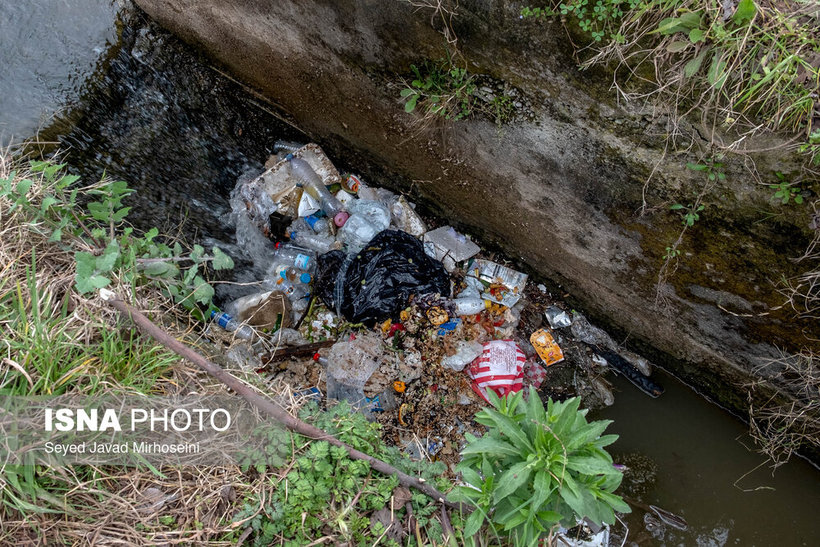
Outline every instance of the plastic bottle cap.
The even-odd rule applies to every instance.
[[[305,284],[309,284],[311,280],[311,278],[310,274],[306,273],[302,273],[300,276],[300,281]]]
[[[275,249],[277,249],[281,246],[281,242],[276,242],[275,245]]]
[[[218,310],[214,309],[215,310],[211,310],[210,314],[210,318],[214,318],[218,313],[221,313]]]
[[[345,224],[348,219],[350,215],[345,211],[341,211],[334,216],[334,222],[337,227],[341,227]]]
[[[320,353],[317,352],[316,354],[315,352],[312,358],[314,361],[318,361],[321,357]]]

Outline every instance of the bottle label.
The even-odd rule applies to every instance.
[[[298,268],[306,270],[308,269],[308,265],[310,261],[310,256],[302,254],[298,254],[294,264]]]
[[[309,226],[313,229],[315,225],[319,220],[319,218],[315,215],[316,214],[305,217],[305,219]]]
[[[232,317],[226,313],[221,313],[216,317],[216,321],[219,326],[223,328],[227,328],[228,323],[232,320]]]

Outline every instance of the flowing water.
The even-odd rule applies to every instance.
[[[29,136],[58,113],[42,136],[59,140],[67,161],[87,179],[94,180],[104,173],[127,181],[138,192],[129,218],[139,225],[174,229],[184,219],[188,235],[231,239],[230,231],[223,228],[229,193],[240,175],[260,168],[276,138],[304,138],[273,114],[265,103],[222,75],[198,55],[136,13],[133,8],[105,0],[38,0],[26,3],[0,2],[0,64],[4,69],[0,87],[0,135]],[[616,420],[609,430],[622,436],[612,449],[623,461],[636,461],[636,452],[647,469],[657,468],[656,478],[635,496],[685,517],[691,526],[686,533],[660,526],[648,531],[639,509],[629,518],[630,532],[627,544],[657,545],[814,545],[820,532],[816,511],[820,504],[820,473],[803,461],[792,461],[771,475],[760,457],[743,448],[745,425],[666,375],[657,373],[667,390],[659,399],[650,399],[626,382],[616,379],[616,404],[599,415]]]
[[[77,101],[88,89],[89,79],[104,63],[107,52],[118,42],[116,19],[120,4],[107,0],[30,0],[23,2],[5,0],[0,3],[0,103],[0,146],[8,144],[10,140],[29,137],[40,128],[50,124],[56,115]]]

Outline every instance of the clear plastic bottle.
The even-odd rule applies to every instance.
[[[219,326],[225,330],[234,333],[236,337],[245,340],[251,340],[254,336],[254,330],[249,326],[241,323],[227,313],[212,310],[210,316],[217,324]]]
[[[315,233],[323,235],[329,235],[331,231],[330,225],[327,218],[319,217],[316,213],[303,218],[307,224],[313,231]],[[294,231],[299,231],[295,229]]]
[[[301,183],[305,191],[319,202],[322,210],[326,213],[328,217],[333,218],[334,222],[337,226],[343,226],[349,216],[342,205],[327,189],[320,178],[310,166],[307,162],[298,158],[291,158],[291,172]]]
[[[477,314],[484,310],[489,308],[491,303],[489,300],[486,300],[479,297],[466,297],[464,298],[457,298],[453,300],[455,307],[456,314],[461,316]]]
[[[334,248],[336,242],[333,237],[316,234],[310,231],[295,231],[290,233],[290,240],[298,245],[315,251],[320,254],[328,252]]]
[[[311,273],[315,271],[316,265],[316,254],[314,250],[300,247],[295,245],[279,244],[274,256],[274,265],[286,264],[288,267],[294,266],[298,269]],[[275,277],[279,277],[279,270],[276,270]]]

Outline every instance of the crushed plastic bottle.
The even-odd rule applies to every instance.
[[[323,254],[338,247],[335,239],[331,236],[325,236],[314,233],[311,231],[292,231],[289,235],[291,241],[302,247],[316,251],[319,254]]]
[[[420,238],[427,230],[427,226],[421,218],[415,211],[411,204],[404,196],[400,196],[390,207],[393,225],[401,230]]]
[[[319,177],[306,161],[296,158],[290,160],[292,173],[301,183],[305,191],[319,202],[321,209],[326,213],[328,217],[333,218],[335,224],[340,227],[344,225],[349,216],[340,202],[326,188]]]
[[[360,199],[353,202],[350,207],[351,216],[339,232],[339,241],[345,243],[351,251],[357,251],[365,246],[375,235],[389,227],[391,219],[390,211],[379,201]]]
[[[210,317],[218,326],[229,332],[233,332],[236,337],[245,340],[251,340],[254,336],[254,330],[249,326],[239,322],[227,313],[212,310]]]

